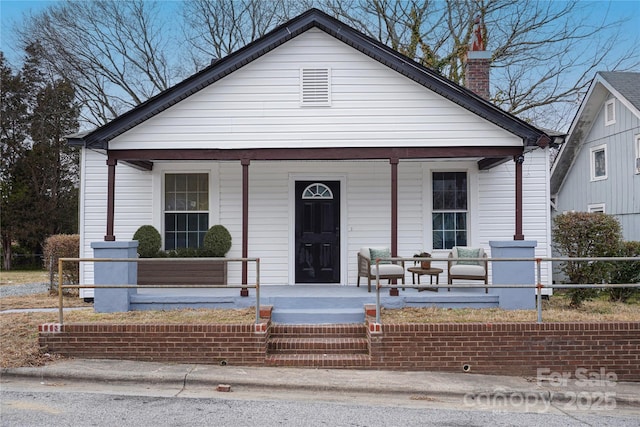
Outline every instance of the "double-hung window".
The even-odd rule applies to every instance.
[[[434,172],[432,176],[432,217],[433,249],[450,249],[454,246],[466,246],[468,233],[468,183],[466,172]]]
[[[165,177],[164,198],[164,229],[165,249],[170,250],[181,248],[197,248],[201,246],[205,235],[208,229],[209,217],[209,185],[207,173],[184,173],[174,174],[166,173]]]
[[[607,170],[606,145],[601,145],[596,147],[591,148],[590,152],[591,172],[591,181],[603,180],[607,178]]]

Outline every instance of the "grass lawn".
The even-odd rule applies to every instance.
[[[166,311],[143,311],[123,313],[96,313],[91,309],[91,305],[76,297],[65,297],[64,307],[87,307],[87,310],[71,311],[64,314],[65,323],[92,323],[97,322],[112,323],[186,323],[210,324],[215,323],[251,323],[255,321],[255,308],[234,310],[224,309],[197,309]],[[10,313],[0,314],[0,367],[38,366],[47,362],[51,357],[40,353],[37,341],[39,324],[58,321],[58,312],[45,313]],[[382,323],[463,323],[537,322],[536,310],[468,309],[414,308],[383,310],[381,314]],[[567,298],[557,292],[550,300],[543,302],[543,322],[640,321],[640,301],[637,297],[629,303],[612,303],[603,298],[586,302],[581,309],[569,309]],[[45,293],[34,295],[0,298],[0,309],[5,310],[15,308],[55,308],[59,305],[57,296]],[[6,284],[10,281],[27,280],[23,283],[38,282],[34,278],[42,277],[43,272],[34,272],[24,275],[20,272],[5,276],[3,271],[2,284]]]
[[[32,283],[49,283],[49,273],[44,270],[24,270],[26,271],[18,270],[14,270],[8,271],[0,270],[0,286],[7,285],[14,285]]]

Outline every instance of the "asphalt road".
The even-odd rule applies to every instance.
[[[416,395],[396,395],[297,391],[237,388],[228,393],[220,393],[209,387],[177,388],[158,385],[110,384],[102,383],[40,382],[33,380],[12,380],[2,382],[0,421],[1,426],[149,426],[374,426],[537,426],[640,426],[640,411],[636,408],[588,411],[557,404],[551,406],[542,404],[534,405],[481,405],[449,398],[442,399]]]

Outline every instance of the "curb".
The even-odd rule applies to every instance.
[[[44,381],[61,381],[150,384],[173,384],[177,387],[202,386],[214,388],[220,384],[267,389],[311,391],[335,391],[377,394],[386,393],[394,394],[438,396],[450,398],[459,398],[466,404],[492,403],[497,404],[539,402],[551,404],[563,404],[582,405],[586,407],[598,409],[612,409],[619,406],[640,408],[640,398],[632,395],[618,395],[613,392],[610,400],[603,400],[605,395],[598,391],[580,391],[574,392],[556,391],[549,389],[534,390],[528,389],[510,389],[498,387],[489,390],[481,389],[441,390],[409,385],[395,385],[347,384],[335,380],[327,382],[320,378],[307,378],[303,381],[284,376],[275,378],[238,377],[233,371],[210,373],[196,371],[199,365],[183,365],[185,372],[172,372],[168,371],[142,374],[129,371],[83,372],[46,368],[3,368],[0,372],[1,378],[29,378]],[[233,367],[239,369],[243,367]]]

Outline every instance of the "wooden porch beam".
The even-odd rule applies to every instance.
[[[250,160],[244,159],[241,160],[242,170],[242,258],[248,258],[248,240],[249,196],[249,170]],[[242,263],[242,284],[246,285],[248,282],[248,266],[246,261]],[[240,296],[245,297],[250,296],[247,288],[241,289]]]
[[[383,160],[395,158],[400,160],[415,159],[446,158],[511,158],[522,153],[522,147],[391,147],[371,148],[347,147],[345,148],[314,148],[296,149],[284,148],[262,149],[192,149],[144,150],[140,149],[128,150],[109,150],[109,157],[117,160],[128,161],[180,160],[211,160],[232,161],[255,160]]]
[[[135,160],[130,160],[132,161],[127,161],[128,164],[133,167],[139,170],[145,171],[149,171],[153,170],[153,162],[149,161]]]
[[[108,167],[107,196],[107,215],[106,234],[103,241],[115,241],[114,229],[115,207],[115,177],[117,161],[109,157],[106,162]]]
[[[523,227],[523,199],[522,166],[524,160],[524,156],[522,153],[521,155],[514,157],[515,165],[515,229],[514,240],[524,240]]]
[[[478,169],[481,170],[489,170],[501,164],[508,162],[511,158],[511,156],[506,156],[508,157],[489,158],[485,158],[479,161],[478,162]]]
[[[391,167],[391,239],[391,257],[398,257],[398,178],[398,168],[399,158],[392,158],[389,159]],[[392,288],[388,291],[390,296],[399,296],[399,292],[397,288]],[[393,283],[397,283],[395,279]]]

